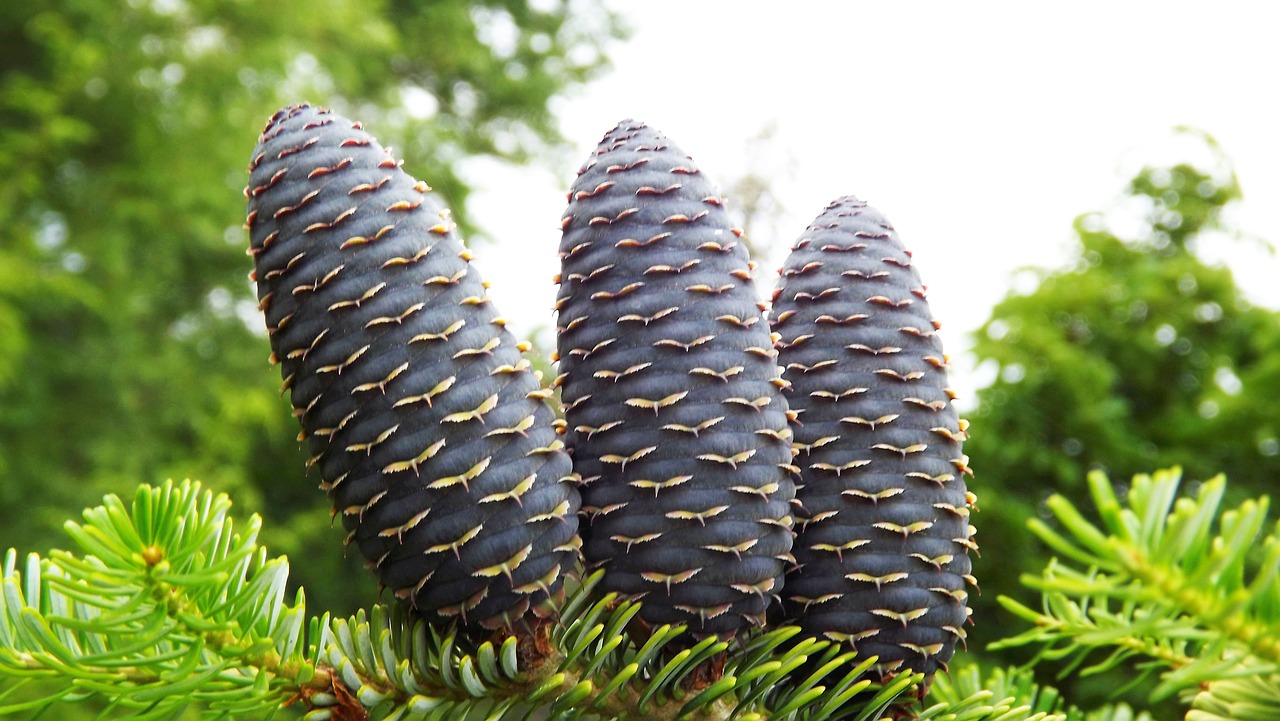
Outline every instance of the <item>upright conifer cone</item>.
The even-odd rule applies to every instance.
[[[520,623],[529,614],[544,615],[576,558],[578,494],[568,479],[571,465],[552,427],[553,414],[530,364],[496,312],[445,208],[357,123],[306,105],[284,109],[269,120],[252,158],[247,193],[254,275],[272,346],[299,421],[326,490],[354,543],[388,588],[427,617],[459,618],[464,624],[498,627]]]
[[[833,201],[802,235],[785,264],[774,299],[771,316],[792,409],[800,417],[794,434],[803,481],[798,490],[796,556],[799,568],[786,578],[787,615],[810,634],[852,644],[863,656],[878,655],[883,673],[911,669],[931,674],[949,662],[968,616],[966,584],[972,582],[968,552],[975,547],[969,519],[971,501],[962,476],[970,472],[962,448],[966,424],[957,418],[946,380],[946,362],[920,279],[890,223],[854,196]]]
[[[609,132],[578,174],[563,221],[558,319],[560,377],[574,469],[582,479],[583,508],[589,520],[584,533],[584,552],[589,564],[606,568],[603,589],[643,600],[642,619],[649,624],[688,623],[692,637],[734,634],[747,623],[759,623],[780,588],[792,541],[790,503],[794,493],[787,409],[770,336],[751,277],[748,258],[712,184],[700,174],[693,162],[659,133],[639,123],[625,121]]]

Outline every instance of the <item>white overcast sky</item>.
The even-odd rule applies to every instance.
[[[1108,207],[1136,166],[1172,158],[1171,128],[1187,124],[1214,134],[1234,160],[1246,197],[1234,215],[1245,230],[1280,244],[1280,5],[1267,2],[763,2],[752,0],[610,2],[633,29],[632,37],[612,49],[613,70],[558,105],[561,126],[578,151],[560,172],[477,166],[472,211],[494,241],[479,246],[480,268],[493,285],[493,297],[520,336],[551,326],[559,219],[574,172],[602,135],[620,119],[634,117],[660,129],[696,160],[705,175],[725,186],[746,170],[749,141],[768,125],[777,128],[764,162],[786,170],[775,188],[786,208],[775,228],[747,229],[757,243],[771,248],[757,283],[767,296],[786,248],[831,198],[855,194],[885,212],[915,256],[948,350],[957,360],[952,381],[968,397],[984,380],[965,359],[970,333],[1013,286],[1019,267],[1060,265],[1068,255],[1072,219],[1081,212]],[[1280,259],[1234,244],[1207,253],[1227,259],[1255,301],[1280,308]]]

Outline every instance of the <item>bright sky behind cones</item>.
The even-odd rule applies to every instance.
[[[750,140],[770,125],[776,130],[759,169],[776,171],[783,210],[773,227],[747,228],[757,245],[769,247],[756,284],[766,296],[788,247],[827,202],[841,195],[855,194],[887,214],[914,255],[955,364],[952,380],[966,402],[985,380],[965,357],[972,332],[1011,288],[1031,289],[1015,272],[1025,266],[1058,267],[1069,253],[1072,219],[1084,211],[1106,209],[1142,163],[1183,160],[1171,128],[1186,124],[1212,133],[1233,159],[1246,197],[1233,216],[1246,231],[1280,244],[1280,6],[1262,2],[1149,2],[1001,3],[647,0],[611,3],[635,32],[612,51],[613,71],[558,105],[561,126],[578,150],[558,174],[477,163],[468,175],[478,187],[471,209],[494,241],[478,248],[480,268],[493,285],[492,296],[519,336],[550,331],[560,216],[574,172],[602,135],[620,119],[634,117],[660,129],[695,159],[704,173],[724,187],[746,171]],[[1280,308],[1280,260],[1244,243],[1206,247],[1206,258],[1227,260],[1253,300]]]

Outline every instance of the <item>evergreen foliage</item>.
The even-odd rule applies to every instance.
[[[257,545],[260,520],[234,521],[228,498],[190,482],[139,487],[129,503],[111,495],[66,529],[79,551],[6,557],[0,598],[0,715],[30,719],[67,703],[106,702],[101,718],[172,718],[192,707],[208,718],[267,717],[300,709],[311,720],[355,718],[634,718],[891,718],[910,713],[924,721],[1126,721],[1150,718],[1123,705],[1086,712],[1068,705],[1056,690],[1035,684],[1027,671],[962,669],[939,677],[923,701],[913,701],[919,675],[904,674],[884,685],[871,678],[875,657],[861,658],[818,639],[796,644],[794,625],[753,635],[732,647],[712,637],[672,655],[663,651],[683,629],[666,625],[644,640],[621,633],[640,607],[593,593],[600,575],[589,576],[571,595],[556,626],[537,641],[504,634],[476,643],[385,606],[345,619],[307,616],[302,596],[287,597],[288,562]],[[1179,498],[1176,472],[1137,477],[1124,504],[1101,474],[1089,481],[1103,524],[1092,524],[1064,497],[1052,501],[1063,530],[1036,522],[1033,530],[1067,559],[1027,581],[1047,593],[1043,612],[1005,601],[1037,626],[1006,643],[1048,643],[1046,654],[1084,659],[1102,650],[1096,669],[1141,657],[1162,679],[1161,693],[1179,693],[1191,703],[1187,721],[1264,721],[1275,717],[1279,532],[1265,533],[1266,499],[1221,512],[1222,479],[1202,485],[1196,498]],[[702,684],[696,669],[723,653],[723,678]],[[1248,552],[1260,541],[1263,557],[1250,561]]]
[[[1129,663],[1140,670],[1133,684],[1152,674],[1160,679],[1151,694],[1154,701],[1177,694],[1193,696],[1197,710],[1233,709],[1236,721],[1261,721],[1275,718],[1275,707],[1252,703],[1258,684],[1269,685],[1275,698],[1276,665],[1280,655],[1280,528],[1269,528],[1267,497],[1244,501],[1236,508],[1222,509],[1226,483],[1221,475],[1199,485],[1194,497],[1178,497],[1180,470],[1134,477],[1123,503],[1105,474],[1092,473],[1087,481],[1100,522],[1090,522],[1067,498],[1056,494],[1047,501],[1062,530],[1032,519],[1029,528],[1060,556],[1042,574],[1024,577],[1024,583],[1043,592],[1044,604],[1040,611],[1003,596],[1000,603],[1035,627],[995,645],[1041,644],[1040,658],[1068,660],[1067,670],[1092,675]]]
[[[192,705],[213,717],[265,717],[292,704],[308,709],[306,719],[527,718],[543,711],[557,718],[673,718],[701,711],[713,718],[847,718],[852,707],[868,719],[915,687],[920,676],[906,673],[884,686],[865,677],[875,658],[854,661],[852,654],[821,640],[789,645],[798,628],[786,627],[745,640],[726,657],[729,644],[712,637],[674,653],[666,652],[683,627],[661,626],[647,639],[630,639],[621,631],[640,610],[638,605],[591,594],[601,575],[589,576],[564,606],[560,624],[541,638],[498,636],[478,644],[382,605],[350,618],[307,617],[302,596],[286,598],[287,560],[269,557],[257,541],[260,520],[255,516],[243,527],[229,516],[230,500],[191,482],[140,487],[129,505],[114,495],[65,528],[80,550],[28,556],[22,564],[14,550],[6,556],[0,618],[0,715],[38,715],[52,706],[98,698],[108,703],[103,718],[170,718]],[[694,673],[712,658],[722,658],[723,678],[701,686]]]
[[[239,522],[230,515],[230,500],[189,481],[139,487],[129,504],[113,495],[65,528],[78,551],[51,551],[47,556],[6,554],[0,606],[0,716],[32,718],[93,699],[104,705],[100,718],[164,719],[195,708],[206,718],[260,718],[301,713],[308,719],[500,719],[547,718],[865,719],[913,717],[943,721],[1149,721],[1151,717],[1123,705],[1087,711],[1069,705],[1057,690],[1036,684],[1028,671],[981,671],[974,665],[938,676],[924,700],[915,701],[919,676],[907,673],[882,685],[869,674],[875,662],[817,640],[794,643],[798,628],[786,626],[729,644],[710,638],[674,654],[663,653],[682,628],[665,626],[638,640],[621,632],[640,607],[595,593],[600,575],[585,578],[570,595],[558,622],[539,638],[499,635],[477,642],[380,605],[348,618],[307,617],[302,595],[287,595],[288,563],[258,545],[259,518]],[[1201,484],[1194,497],[1179,497],[1176,470],[1135,478],[1124,501],[1101,473],[1088,479],[1100,523],[1085,520],[1084,511],[1059,495],[1050,502],[1060,527],[1033,520],[1031,529],[1064,558],[1025,581],[1045,594],[1041,610],[1005,598],[1001,601],[1034,627],[1002,643],[1043,645],[1042,656],[1069,658],[1073,673],[1091,673],[1132,661],[1161,679],[1157,695],[1177,694],[1188,706],[1186,721],[1269,721],[1277,713],[1280,618],[1280,531],[1268,522],[1265,497],[1223,511],[1224,480]],[[696,671],[714,657],[723,664],[723,678],[707,684]]]

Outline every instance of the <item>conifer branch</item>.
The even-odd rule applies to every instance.
[[[1097,472],[1089,477],[1090,492],[1101,523],[1092,523],[1067,499],[1054,495],[1047,504],[1061,525],[1061,532],[1038,520],[1029,522],[1030,529],[1067,560],[1052,562],[1041,575],[1024,577],[1024,583],[1043,592],[1043,605],[1039,611],[1006,597],[1000,600],[1005,607],[1036,627],[995,645],[996,649],[1038,642],[1043,658],[1069,659],[1068,672],[1092,660],[1080,673],[1096,673],[1133,660],[1145,674],[1160,673],[1161,682],[1152,695],[1160,699],[1179,692],[1210,692],[1217,683],[1230,695],[1240,690],[1233,683],[1255,683],[1264,678],[1275,679],[1280,643],[1280,532],[1266,533],[1268,499],[1248,500],[1235,509],[1221,510],[1226,481],[1220,476],[1203,483],[1194,498],[1178,497],[1180,474],[1177,469],[1135,478],[1122,504],[1107,477]]]
[[[302,709],[308,721],[496,718],[631,719],[874,719],[903,713],[921,687],[919,674],[906,674],[881,682],[873,658],[859,658],[846,647],[815,639],[800,640],[796,626],[755,633],[730,645],[712,636],[688,648],[672,644],[686,629],[664,625],[642,639],[626,633],[640,606],[597,593],[598,574],[584,578],[562,607],[559,618],[520,633],[476,641],[412,616],[403,606],[378,606],[349,618],[307,617],[302,593],[287,599],[288,563],[257,545],[259,518],[240,525],[229,516],[230,500],[189,482],[140,487],[129,505],[114,495],[65,528],[80,550],[21,557],[13,550],[6,555],[0,606],[0,716],[37,717],[57,706],[95,699],[107,706],[100,718],[165,719],[194,706],[211,718],[269,718],[285,709]],[[947,687],[948,697],[932,697],[921,719],[1059,719],[1020,705],[1004,690]]]

